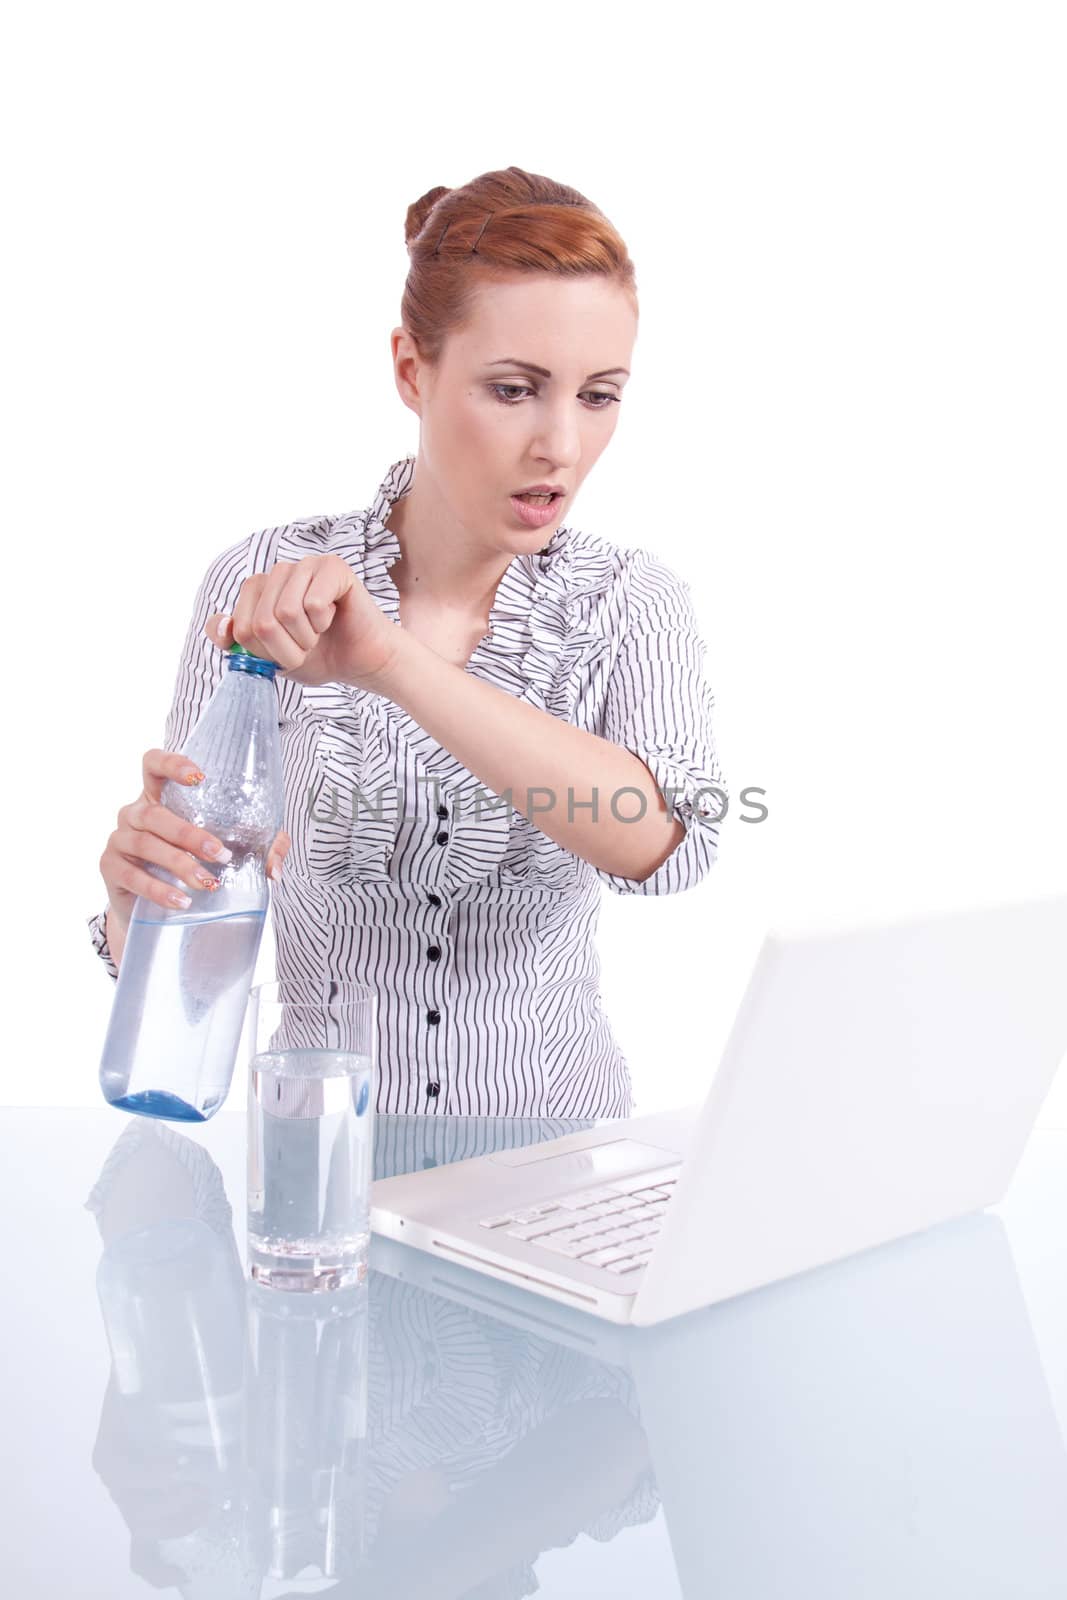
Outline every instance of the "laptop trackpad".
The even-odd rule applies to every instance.
[[[603,1181],[640,1172],[644,1169],[657,1169],[682,1158],[677,1151],[655,1147],[625,1138],[553,1156],[544,1146],[533,1145],[491,1154],[490,1160],[508,1166],[525,1166],[537,1162],[542,1173],[553,1182],[587,1178],[591,1181]]]

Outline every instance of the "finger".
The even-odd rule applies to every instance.
[[[284,671],[298,667],[313,644],[314,637],[304,646],[293,638],[276,614],[276,603],[297,564],[278,562],[267,574],[254,574],[243,583],[230,621],[229,640],[238,642],[251,653],[275,662]]]
[[[171,845],[217,865],[222,865],[232,859],[232,853],[216,835],[173,812],[163,804],[144,797],[121,809],[118,815],[118,830],[140,836],[155,835]],[[135,847],[132,854],[139,854]]]
[[[204,774],[196,764],[179,752],[168,752],[156,747],[145,752],[142,761],[142,777],[144,793],[153,803],[160,800],[163,785],[168,779],[191,787],[204,780]]]
[[[353,576],[347,565],[339,558],[304,558],[309,563],[314,562],[304,597],[304,608],[318,634],[326,633],[333,620],[339,600],[353,587]]]
[[[268,876],[277,881],[281,878],[282,865],[291,845],[289,837],[285,830],[280,830],[272,842],[268,855],[266,867]]]
[[[219,888],[219,878],[186,851],[176,847],[158,834],[123,825],[116,829],[109,842],[110,849],[118,859],[118,868],[112,875],[124,887],[129,887],[125,868],[140,871],[147,862],[162,867],[192,890],[213,893]],[[170,886],[155,877],[154,883],[165,892],[163,897],[152,895],[156,903],[167,904],[166,891]]]
[[[205,624],[204,631],[212,642],[221,649],[228,650],[233,642],[232,627],[232,619],[228,614],[214,613]]]
[[[317,645],[320,634],[329,623],[319,628],[308,613],[307,604],[308,591],[314,581],[319,558],[303,558],[298,564],[278,565],[270,575],[280,574],[280,580],[276,587],[269,584],[262,595],[256,617],[257,630],[262,633],[264,624],[278,623],[300,653],[300,660]],[[268,602],[273,605],[273,619],[260,617]],[[321,612],[321,604],[315,608]]]
[[[279,860],[283,860],[291,847],[291,838],[284,829],[278,831],[270,845],[270,856],[276,856]]]
[[[250,623],[252,637],[260,644],[263,654],[276,662],[283,671],[298,668],[317,643],[318,635],[304,612],[303,597],[310,578],[307,561],[299,563],[276,563],[260,588]],[[235,616],[235,636],[244,644],[245,640],[240,633],[239,619]]]
[[[110,873],[115,889],[144,899],[167,909],[188,909],[193,902],[193,893],[190,889],[178,888],[165,882],[134,861],[119,856],[119,865]]]
[[[267,579],[266,574],[251,574],[242,584],[229,621],[226,637],[228,645],[237,641],[248,651],[265,659],[273,659],[265,642],[256,637],[253,622],[253,617],[257,608],[260,594]]]

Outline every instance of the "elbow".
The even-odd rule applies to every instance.
[[[643,883],[654,876],[664,864],[672,856],[685,839],[687,830],[682,822],[675,817],[668,845],[660,851],[659,855],[647,869],[639,873],[633,875],[636,882]]]
[[[679,822],[680,833],[672,850],[666,854],[655,868],[639,880],[634,879],[628,892],[660,896],[683,893],[695,888],[706,879],[718,856],[718,834],[697,823],[689,829]]]

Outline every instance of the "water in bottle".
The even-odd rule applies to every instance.
[[[206,774],[203,782],[191,788],[168,779],[160,793],[164,806],[219,838],[233,854],[216,872],[219,889],[193,889],[156,863],[146,863],[147,871],[191,896],[189,909],[167,908],[137,897],[124,947],[100,1069],[101,1088],[107,1101],[123,1109],[170,1120],[205,1121],[220,1108],[229,1090],[269,902],[266,857],[284,818],[284,791],[274,663],[253,656],[236,643],[230,649],[222,679],[182,752]]]

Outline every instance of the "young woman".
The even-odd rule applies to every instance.
[[[407,211],[410,266],[392,346],[397,391],[419,420],[419,451],[391,464],[368,509],[306,518],[251,534],[216,557],[202,579],[160,750],[145,753],[142,795],[122,810],[100,862],[109,905],[89,920],[95,946],[114,978],[137,894],[166,905],[169,888],[143,868],[156,861],[196,888],[211,838],[160,806],[161,783],[189,766],[177,753],[219,681],[233,640],[278,663],[279,715],[286,773],[286,827],[271,850],[278,977],[357,979],[378,993],[380,1111],[578,1117],[626,1116],[632,1109],[630,1074],[601,1004],[595,935],[602,893],[663,894],[691,888],[713,865],[726,793],[711,731],[713,702],[687,583],[642,547],[620,547],[563,523],[583,482],[613,438],[639,321],[633,269],[621,238],[603,214],[576,190],[514,167],[484,174],[458,190],[433,188]]]

